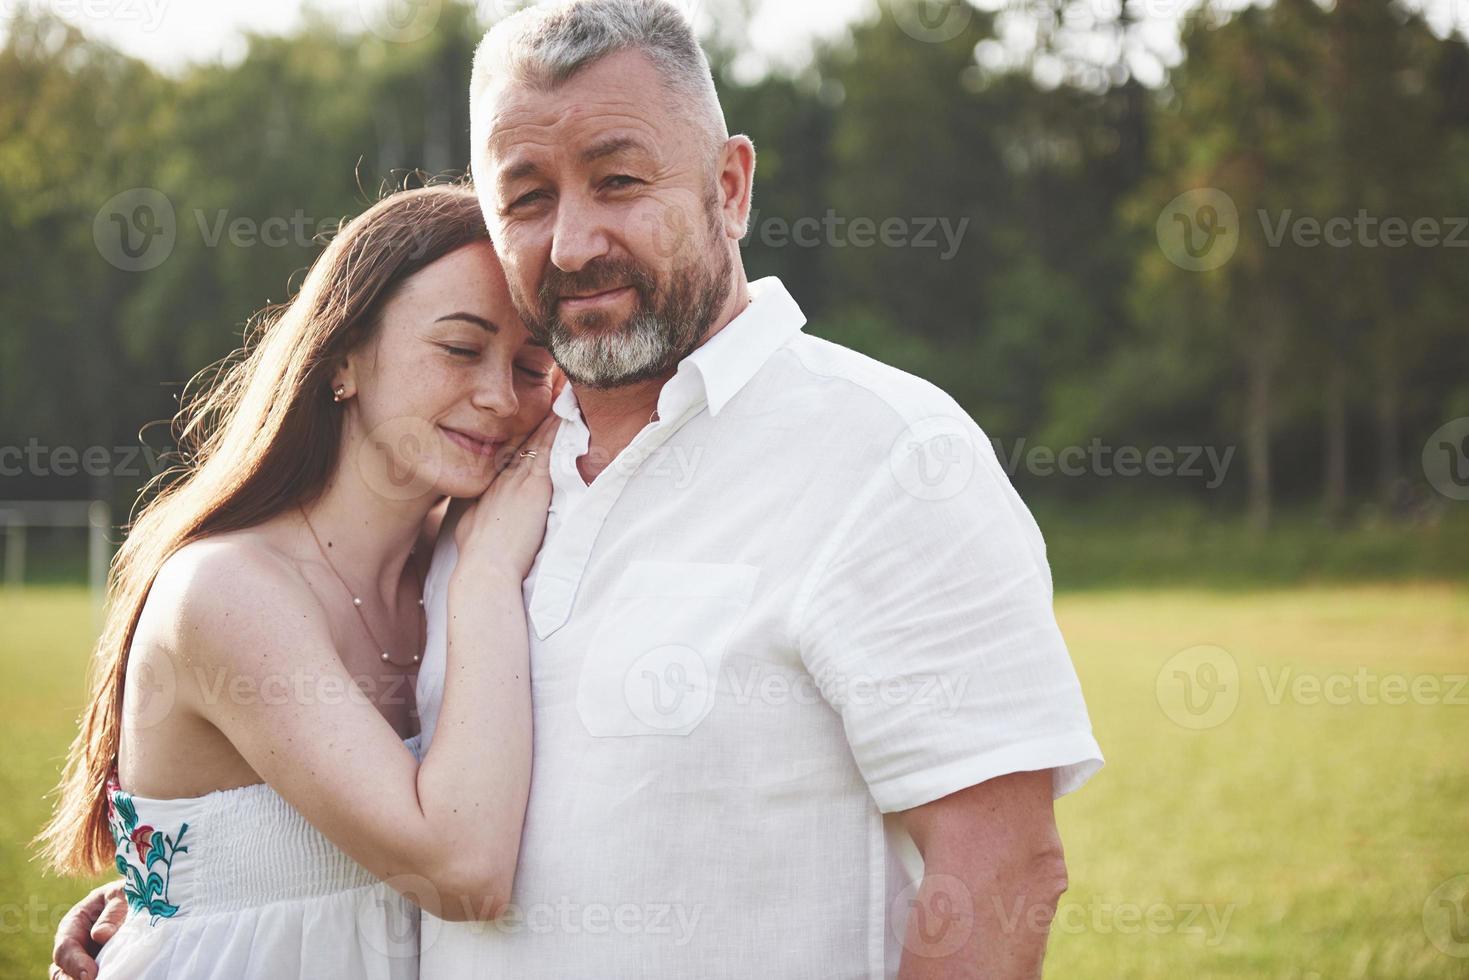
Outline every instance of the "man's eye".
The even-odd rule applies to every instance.
[[[533,191],[519,197],[508,206],[510,210],[516,209],[533,202],[543,195],[541,191]]]
[[[604,184],[606,186],[616,188],[622,188],[642,183],[642,181],[628,175],[618,175],[607,178]]]

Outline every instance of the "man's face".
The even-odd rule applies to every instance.
[[[548,347],[571,381],[595,388],[618,387],[664,374],[701,343],[729,297],[734,280],[717,153],[699,122],[680,114],[652,63],[641,53],[626,50],[596,62],[553,91],[511,83],[491,94],[487,173],[476,174],[489,226],[507,274],[512,300],[534,337]]]

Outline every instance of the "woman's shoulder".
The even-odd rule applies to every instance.
[[[178,548],[161,566],[155,582],[155,588],[161,584],[190,597],[204,598],[219,594],[220,590],[237,597],[283,585],[302,586],[306,583],[294,560],[269,531],[257,527],[209,535]]]
[[[120,764],[127,785],[147,795],[166,799],[198,797],[219,788],[259,783],[259,777],[220,727],[220,712],[233,712],[272,677],[287,677],[281,666],[281,654],[313,635],[323,618],[313,594],[275,532],[250,529],[210,535],[180,547],[161,565],[149,591],[129,648],[126,712],[132,723]]]
[[[172,641],[169,645],[187,641],[189,646],[209,645],[208,639],[218,631],[253,631],[290,620],[313,619],[321,610],[297,564],[269,529],[251,528],[210,535],[184,545],[163,562],[154,580],[139,623],[139,631]]]

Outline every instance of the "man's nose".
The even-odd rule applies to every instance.
[[[558,269],[566,273],[578,272],[592,261],[609,253],[610,237],[606,224],[606,211],[591,201],[579,196],[564,196],[559,204],[550,259]]]

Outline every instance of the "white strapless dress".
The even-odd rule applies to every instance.
[[[197,798],[162,800],[136,796],[117,788],[115,774],[110,793],[110,817],[129,904],[128,920],[98,956],[100,980],[359,980],[416,980],[418,973],[420,913],[418,906],[379,880],[325,838],[266,783],[218,791]],[[421,759],[420,735],[404,742]]]

